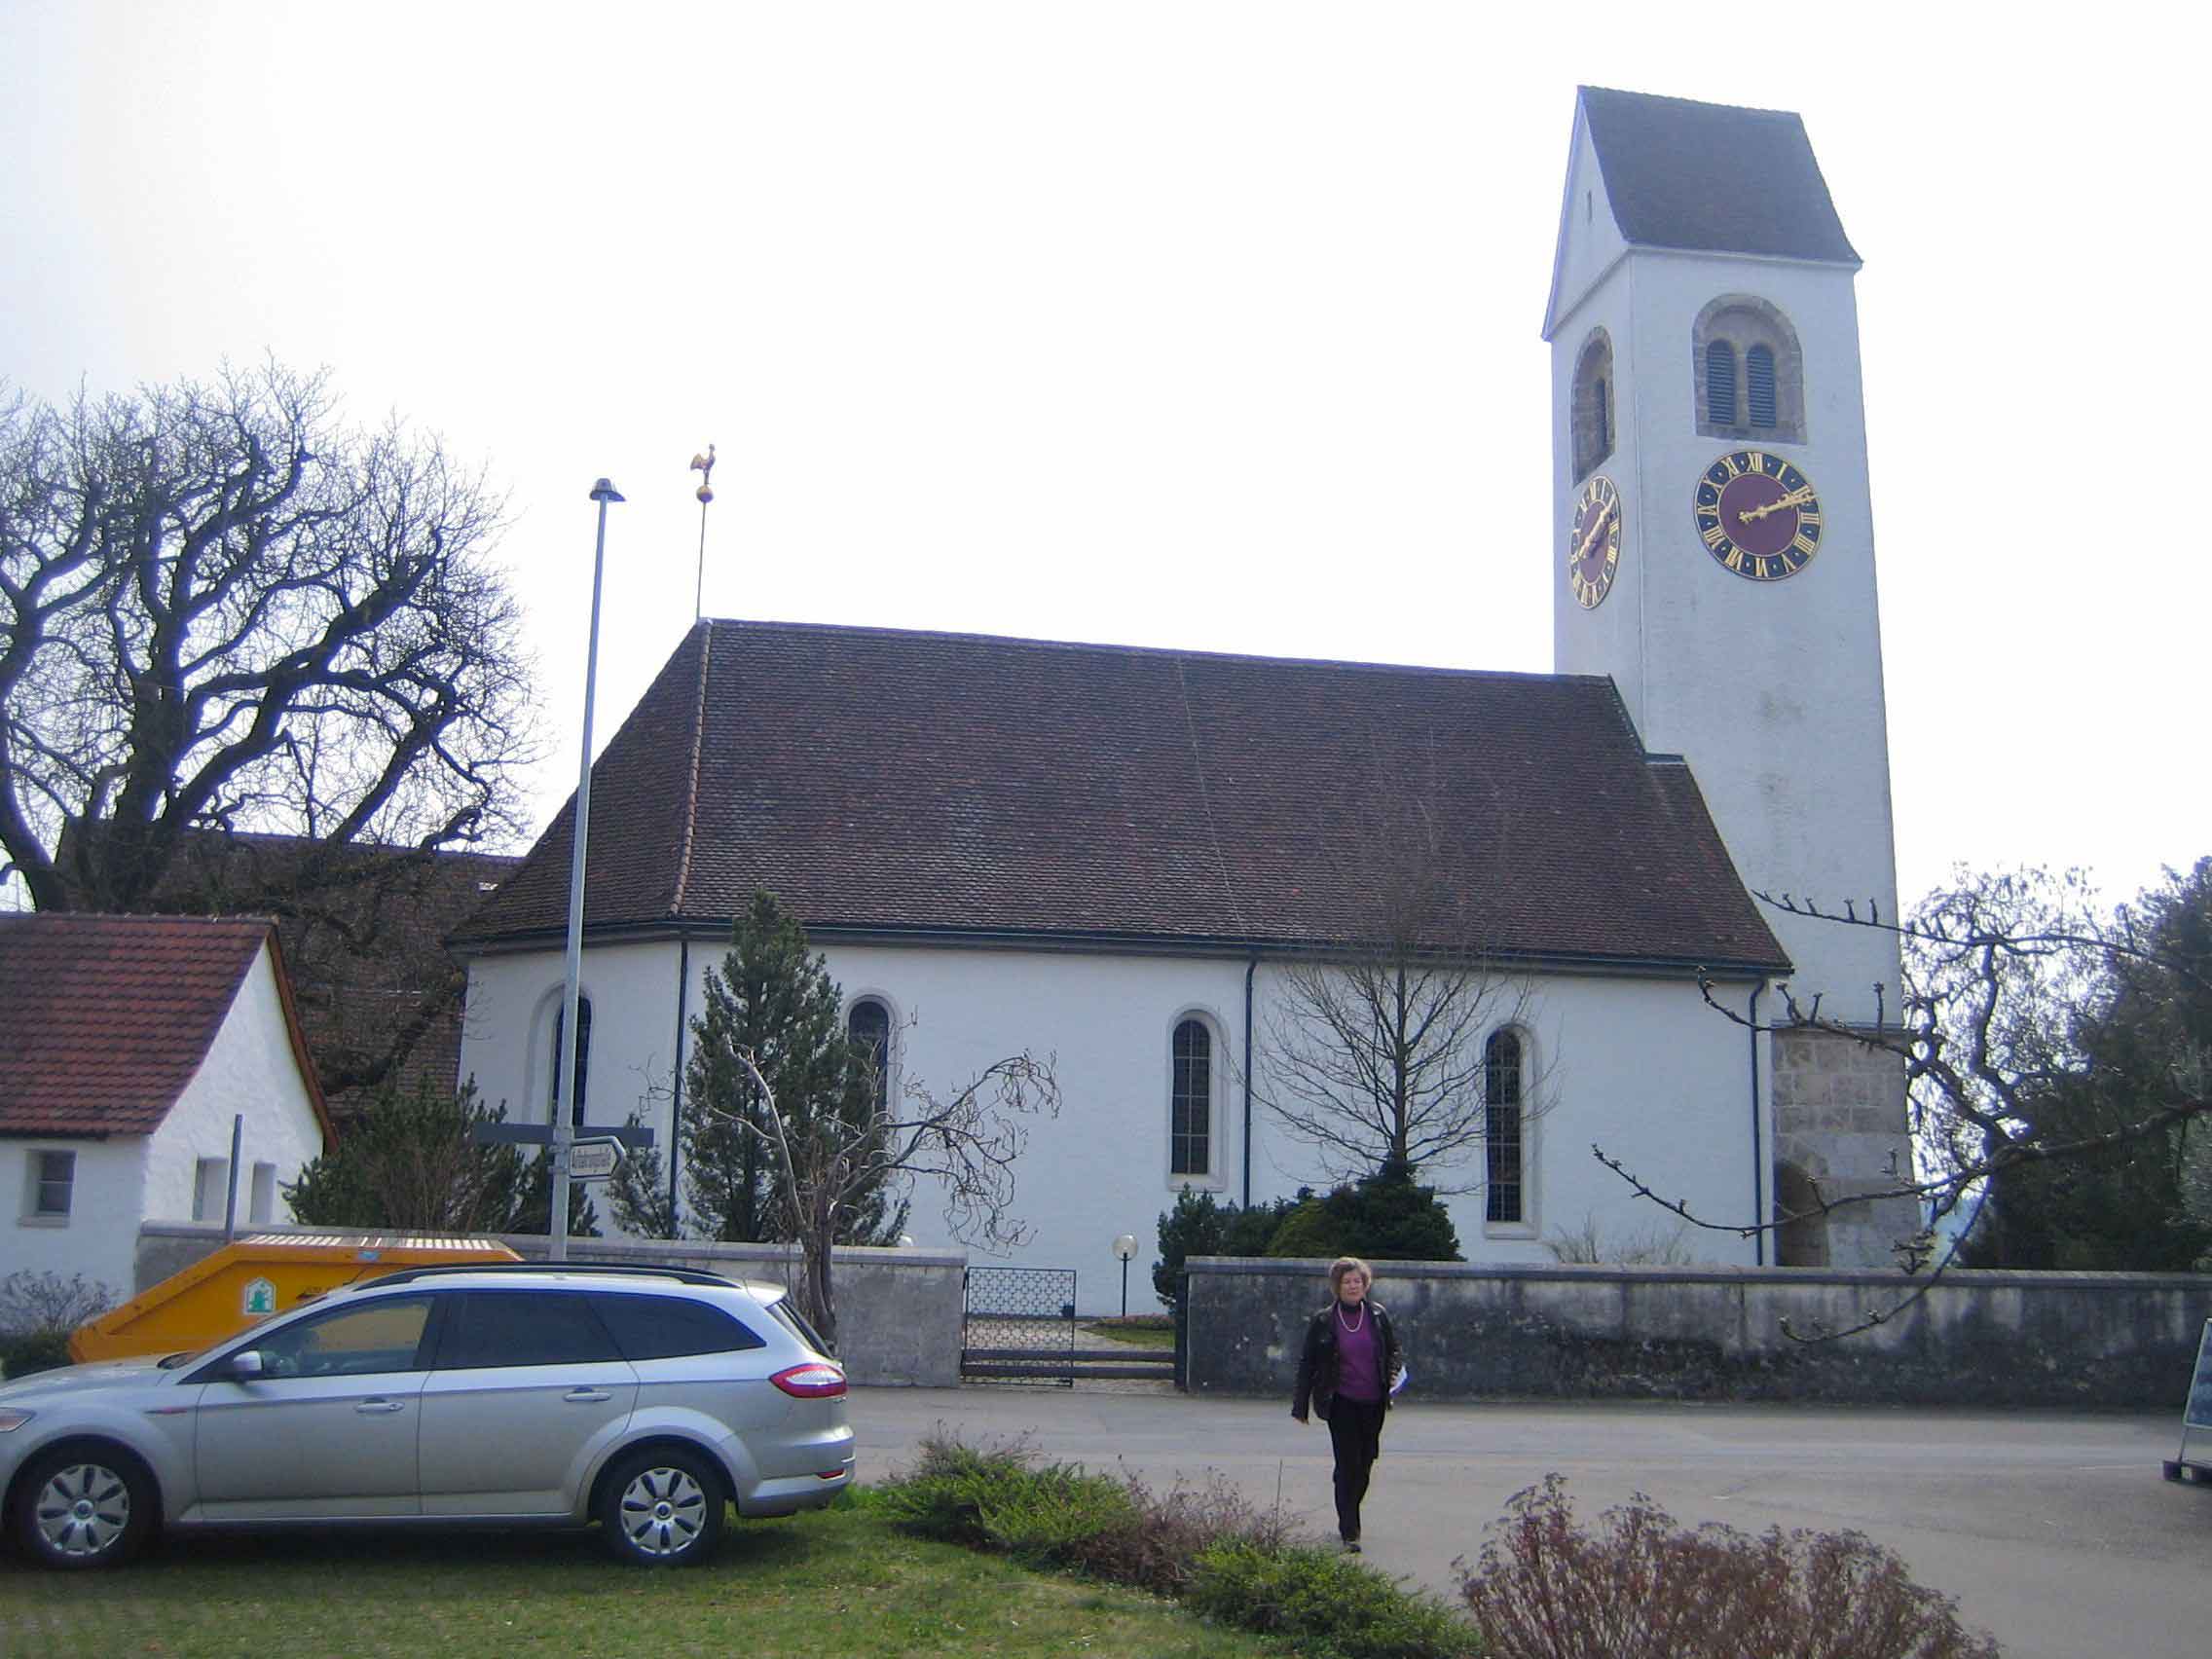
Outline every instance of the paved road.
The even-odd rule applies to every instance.
[[[2212,1651],[2212,1489],[2162,1482],[2158,1463],[2176,1453],[2180,1413],[2153,1417],[1663,1405],[1436,1405],[1415,1401],[1391,1413],[1363,1523],[1369,1562],[1449,1593],[1455,1556],[1471,1556],[1512,1493],[1557,1469],[1586,1518],[1641,1489],[1683,1523],[1720,1521],[1750,1532],[1770,1527],[1860,1530],[1900,1553],[1918,1580],[1957,1598],[1965,1621],[1994,1633],[2009,1659],[2205,1659]],[[1109,1468],[1119,1461],[1156,1481],[1219,1469],[1263,1504],[1280,1496],[1319,1531],[1333,1532],[1327,1429],[1291,1422],[1285,1402],[1194,1399],[1170,1393],[973,1386],[956,1390],[856,1389],[852,1408],[866,1480],[903,1463],[940,1421],[974,1439],[1027,1433],[1045,1456]]]

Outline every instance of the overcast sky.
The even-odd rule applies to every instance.
[[[1957,863],[2087,865],[2114,898],[2212,849],[2203,692],[2207,600],[2200,185],[2204,27],[2194,12],[2105,4],[2083,32],[2042,31],[2025,8],[1178,4],[603,7],[0,0],[0,373],[46,398],[214,372],[224,358],[329,367],[358,422],[397,410],[489,468],[511,496],[506,558],[529,609],[548,719],[536,822],[573,787],[597,475],[615,480],[597,721],[603,745],[692,619],[698,520],[690,455],[719,445],[704,594],[708,613],[1466,667],[1549,670],[1553,584],[1548,350],[1539,339],[1577,83],[1800,111],[1864,270],[1859,278],[1901,890],[1917,896]]]

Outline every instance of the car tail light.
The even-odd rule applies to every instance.
[[[775,1385],[788,1394],[801,1398],[840,1396],[847,1393],[847,1379],[840,1368],[824,1362],[808,1362],[774,1374],[770,1380]]]

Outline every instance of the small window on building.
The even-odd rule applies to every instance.
[[[1700,434],[1725,438],[1750,438],[1785,442],[1805,442],[1805,399],[1803,357],[1794,327],[1777,306],[1751,294],[1730,294],[1709,302],[1694,322],[1691,345],[1696,370],[1696,423]]]
[[[72,1151],[37,1150],[29,1154],[29,1186],[26,1208],[29,1215],[50,1220],[65,1220],[70,1215],[73,1201],[74,1169],[76,1154]]]
[[[1210,1143],[1212,1097],[1212,1036],[1204,1021],[1188,1017],[1177,1023],[1173,1034],[1170,1116],[1171,1174],[1180,1177],[1203,1177],[1211,1173]]]
[[[1612,352],[1608,335],[1602,328],[1591,333],[1578,353],[1570,403],[1571,447],[1575,481],[1579,481],[1612,454],[1614,436]]]
[[[1485,1047],[1486,1133],[1486,1222],[1517,1224],[1526,1221],[1524,1183],[1525,1156],[1523,1103],[1523,1045],[1513,1032],[1497,1032],[1489,1039]]]
[[[592,1003],[588,997],[580,997],[578,1008],[578,1038],[575,1065],[574,1097],[570,1114],[571,1124],[583,1124],[588,1094],[589,1058],[593,1027]],[[551,1078],[547,1092],[549,1119],[558,1108],[565,1029],[565,1010],[555,1009],[550,1068]]]
[[[254,1225],[267,1225],[273,1221],[276,1198],[276,1164],[268,1161],[258,1161],[253,1165],[249,1213],[249,1222]]]
[[[226,1219],[229,1183],[229,1160],[221,1158],[203,1158],[197,1161],[192,1220],[198,1221],[221,1221]]]
[[[848,1039],[854,1051],[871,1069],[874,1102],[879,1113],[887,1109],[889,1093],[891,1017],[888,1006],[876,998],[864,998],[854,1004],[848,1015]]]

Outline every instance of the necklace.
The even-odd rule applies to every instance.
[[[1344,1304],[1340,1301],[1337,1308],[1337,1317],[1342,1328],[1348,1334],[1356,1334],[1363,1329],[1367,1318],[1364,1303],[1358,1305],[1359,1318],[1356,1323],[1346,1319],[1343,1310]]]

